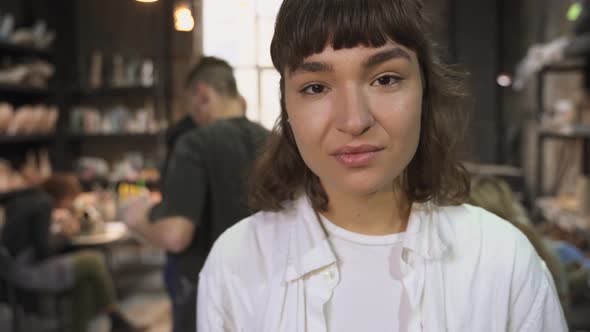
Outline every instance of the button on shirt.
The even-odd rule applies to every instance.
[[[426,203],[413,205],[402,245],[401,263],[402,281],[410,306],[407,331],[550,332],[568,331],[551,276],[527,238],[509,223],[484,210],[469,205],[443,206]],[[331,325],[341,323],[329,321],[334,313],[329,302],[337,291],[342,272],[339,260],[307,197],[302,195],[296,200],[284,203],[284,209],[278,212],[260,212],[238,223],[227,231],[217,240],[200,275],[198,302],[198,332],[238,331],[252,332],[328,332]],[[370,287],[372,280],[361,276],[356,282],[361,290]],[[375,304],[363,309],[375,312],[380,310]]]
[[[321,215],[321,220],[338,261],[339,281],[333,292],[332,296],[325,307],[325,312],[328,331],[348,332],[369,331],[406,331],[410,315],[410,305],[407,293],[402,282],[401,259],[403,244],[405,233],[401,233],[381,236],[372,236],[355,233],[339,227]],[[326,277],[335,277],[330,274]]]

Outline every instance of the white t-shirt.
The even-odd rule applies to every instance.
[[[381,236],[371,236],[354,233],[337,226],[322,216],[322,222],[329,236],[330,243],[338,259],[338,265],[340,276],[340,280],[325,308],[328,331],[348,332],[369,331],[407,331],[407,326],[410,315],[410,308],[408,296],[401,281],[402,277],[400,263],[404,233],[400,233]]]

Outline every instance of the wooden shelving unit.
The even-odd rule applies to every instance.
[[[170,91],[171,35],[174,30],[169,14],[173,8],[173,2],[166,0],[148,5],[112,1],[104,11],[90,23],[84,22],[83,13],[94,13],[100,4],[68,0],[56,2],[41,0],[33,7],[18,0],[10,0],[13,4],[15,19],[17,28],[29,27],[39,20],[44,20],[50,30],[56,31],[56,39],[48,49],[0,41],[0,58],[9,59],[8,63],[19,63],[37,59],[49,62],[55,66],[55,73],[47,88],[43,88],[0,82],[0,102],[9,102],[15,109],[23,105],[33,105],[37,104],[54,105],[59,109],[59,119],[53,135],[34,135],[0,136],[0,158],[9,159],[35,149],[48,148],[54,169],[58,171],[72,171],[77,159],[84,156],[103,157],[110,162],[116,159],[127,150],[139,151],[153,159],[160,153],[162,133],[123,133],[103,134],[71,132],[85,127],[73,125],[72,110],[77,106],[95,109],[100,111],[114,109],[120,105],[129,109],[131,113],[139,109],[149,109],[152,105],[157,119],[170,119]],[[119,54],[127,66],[132,61],[137,62],[138,72],[148,58],[153,61],[154,83],[149,86],[142,86],[139,72],[136,80],[128,80],[132,86],[110,86],[114,73],[113,58]],[[95,51],[103,55],[103,86],[99,88],[89,88],[90,61]],[[127,22],[130,18],[142,20],[130,28]],[[112,35],[113,30],[127,29],[129,33]],[[100,145],[104,143],[115,148],[111,150]],[[125,78],[129,73],[129,67],[124,67]]]
[[[573,126],[571,129],[558,131],[540,128],[537,132],[536,139],[537,148],[536,165],[536,175],[532,200],[534,202],[542,197],[555,195],[557,193],[547,193],[543,191],[544,165],[545,156],[544,153],[544,143],[548,140],[564,140],[568,141],[575,140],[583,140],[583,158],[582,172],[586,175],[590,175],[589,165],[590,153],[590,126],[579,124]],[[590,67],[588,61],[576,59],[559,64],[548,66],[542,69],[537,76],[537,87],[536,96],[538,124],[541,128],[540,121],[543,115],[546,111],[544,103],[545,85],[545,79],[547,75],[557,73],[566,73],[584,71],[588,71]]]
[[[79,97],[115,97],[138,96],[149,96],[155,93],[157,87],[153,86],[149,87],[139,86],[128,86],[126,87],[106,87],[95,89],[84,88],[78,89],[73,89],[72,92],[73,95]]]
[[[0,102],[6,102],[11,104],[17,112],[19,107],[25,105],[55,105],[56,93],[52,80],[49,80],[47,88],[18,83],[0,82]],[[11,136],[0,132],[0,159],[19,160],[29,151],[42,148],[50,150],[55,143],[57,134],[33,133],[28,134],[20,133]],[[0,43],[0,57],[3,64],[14,65],[40,60],[50,63],[56,67],[56,74],[59,70],[56,65],[54,49],[50,48],[40,48],[33,45],[22,45],[3,40]],[[52,5],[49,0],[36,1],[36,7],[34,11],[24,2],[18,2],[18,6],[8,6],[8,12],[4,6],[0,6],[3,15],[9,13],[14,15],[16,28],[30,27],[36,22],[40,20],[48,22],[48,12],[44,10]],[[49,23],[49,29],[53,29]]]
[[[11,54],[17,56],[22,56],[39,58],[48,59],[52,57],[52,51],[49,49],[44,49],[32,46],[21,45],[0,41],[0,52],[4,54]]]
[[[546,138],[563,139],[570,140],[585,139],[590,138],[590,126],[578,125],[569,130],[565,131],[543,130],[539,130],[539,134],[542,138]]]
[[[21,85],[11,84],[0,83],[0,96],[3,94],[17,94],[21,96],[46,97],[52,92],[48,89],[44,88],[33,87]]]
[[[108,133],[84,132],[83,116],[74,120],[72,116],[74,108],[97,110],[102,121],[109,116],[107,112],[117,109],[128,109],[130,118],[134,116],[134,111],[152,106],[157,119],[170,119],[169,90],[167,81],[170,74],[169,69],[170,43],[166,29],[173,29],[173,25],[168,26],[168,13],[172,2],[166,0],[147,5],[127,3],[120,5],[123,9],[104,18],[104,21],[97,20],[85,28],[81,17],[75,16],[67,23],[76,27],[76,31],[63,31],[72,34],[66,47],[74,52],[71,65],[64,64],[64,70],[68,75],[63,101],[61,106],[65,111],[61,129],[64,145],[67,151],[63,159],[73,165],[77,159],[86,156],[102,158],[110,162],[119,159],[124,151],[137,151],[152,158],[158,154],[162,133],[143,132],[139,133]],[[137,71],[141,71],[141,63],[149,59],[153,62],[154,74],[154,84],[146,86],[141,85],[143,81],[137,72],[134,80],[127,77],[130,62],[140,63]],[[133,85],[112,86],[114,56],[122,56],[126,81]],[[101,79],[91,80],[91,60],[95,53],[100,53],[103,65]],[[92,9],[96,4],[88,4],[74,0],[65,0],[76,15]],[[115,22],[111,24],[110,20],[123,22],[129,19],[129,15],[142,18],[142,22],[133,27]],[[110,34],[111,29],[128,29],[129,32],[120,36]],[[101,81],[102,85],[96,88],[88,86],[91,81]],[[132,34],[136,34],[137,41],[129,39]],[[106,145],[113,145],[116,149],[106,149]],[[137,6],[133,13],[130,7]]]
[[[86,134],[70,133],[68,136],[68,140],[74,141],[87,140],[99,140],[103,139],[108,140],[122,140],[126,139],[141,140],[155,140],[161,137],[163,135],[160,133],[119,133],[97,134]]]
[[[49,143],[55,139],[55,135],[51,135],[18,135],[12,136],[4,135],[0,135],[0,146],[5,145],[11,145],[16,144],[20,145],[25,144],[40,144]]]

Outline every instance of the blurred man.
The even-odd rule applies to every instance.
[[[161,176],[164,177],[175,145],[178,140],[181,136],[189,131],[198,127],[196,120],[199,110],[198,106],[194,101],[194,95],[196,92],[192,85],[191,77],[189,76],[186,81],[187,107],[188,111],[175,123],[168,128],[165,134],[166,154],[164,162],[161,171]]]
[[[134,199],[123,207],[121,216],[131,229],[153,244],[167,250],[168,256],[165,277],[168,290],[173,301],[174,332],[195,332],[196,314],[196,295],[198,274],[216,238],[229,227],[251,213],[246,205],[245,188],[245,175],[256,156],[259,145],[264,141],[268,133],[263,127],[245,119],[245,100],[239,95],[232,67],[222,60],[214,57],[204,57],[190,73],[188,84],[193,93],[191,104],[199,111],[193,114],[199,127],[184,134],[176,143],[163,178],[162,201],[148,212],[152,206],[147,198]]]

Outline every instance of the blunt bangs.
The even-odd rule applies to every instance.
[[[292,70],[302,63],[305,58],[314,54],[322,52],[327,45],[331,45],[335,50],[346,48],[352,48],[360,45],[368,47],[381,47],[391,40],[416,52],[419,58],[426,47],[428,38],[424,35],[425,27],[421,26],[424,19],[421,12],[422,5],[419,1],[385,0],[304,0],[283,2],[276,20],[287,24],[275,27],[275,31],[271,46],[271,55],[274,66],[282,74],[285,69]]]

